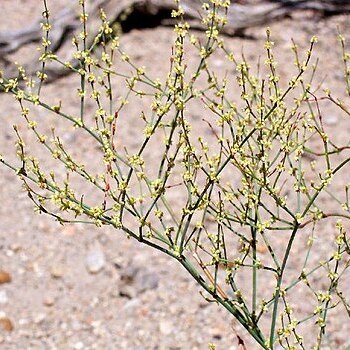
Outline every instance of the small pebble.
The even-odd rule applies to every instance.
[[[159,278],[157,274],[153,273],[145,272],[147,273],[140,273],[140,274],[137,279],[137,289],[139,293],[141,293],[147,290],[152,290],[157,289],[159,282]]]
[[[125,303],[123,307],[123,309],[130,312],[131,313],[135,312],[142,304],[140,300],[136,298],[131,300],[130,300]]]
[[[80,350],[84,348],[84,343],[80,341],[74,344],[74,349],[76,350]]]
[[[96,307],[100,302],[100,301],[99,297],[96,296],[91,300],[90,305],[92,307]]]
[[[50,272],[52,277],[56,279],[62,278],[64,274],[64,269],[63,265],[59,264],[51,267],[51,271]]]
[[[33,320],[35,324],[39,324],[43,322],[46,318],[46,314],[44,313],[40,313],[36,315],[35,316]]]
[[[170,335],[173,331],[173,325],[170,321],[164,320],[159,322],[159,329],[162,334],[165,335]]]
[[[100,328],[102,323],[102,321],[100,320],[96,320],[91,322],[91,326],[94,328]]]
[[[10,274],[7,272],[3,270],[0,270],[0,284],[9,283],[10,283],[12,279]]]
[[[138,294],[145,292],[147,290],[152,290],[157,288],[159,284],[159,278],[157,274],[143,270],[141,268],[131,265],[122,270],[121,277],[121,281],[125,282],[121,289],[122,294],[125,290],[131,291],[129,290],[131,289],[126,287],[133,285],[135,289]]]
[[[46,306],[50,307],[54,305],[55,301],[55,299],[51,296],[46,296],[43,301],[43,304]]]
[[[9,332],[13,331],[14,327],[13,323],[12,322],[9,318],[5,317],[1,317],[3,318],[0,318],[0,328],[1,328],[6,331]]]
[[[11,244],[11,250],[16,253],[20,251],[22,248],[22,246],[16,243],[12,243],[14,244]]]
[[[86,257],[85,261],[87,270],[92,274],[95,274],[102,270],[106,262],[105,256],[103,252],[100,250],[93,250],[95,251],[90,251]]]
[[[5,290],[1,290],[0,293],[0,304],[7,304],[8,302],[8,296],[6,291]]]
[[[127,284],[131,284],[135,281],[134,280],[140,269],[139,268],[132,265],[131,265],[123,269],[123,270],[121,274],[121,280]]]
[[[25,318],[22,318],[18,320],[18,324],[21,326],[23,326],[29,324],[29,320]]]
[[[10,257],[14,256],[14,251],[11,249],[9,249],[5,251],[6,256]]]
[[[133,286],[129,285],[122,285],[124,286],[120,286],[119,291],[119,296],[124,298],[131,299],[135,298],[137,294],[137,292],[135,288]]]
[[[124,263],[123,259],[119,257],[115,257],[117,258],[114,258],[112,262],[113,266],[117,269],[121,269],[123,267]]]

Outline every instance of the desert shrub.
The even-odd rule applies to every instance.
[[[50,215],[61,224],[79,222],[104,227],[108,225],[125,235],[168,255],[184,267],[204,291],[206,299],[222,305],[247,331],[263,349],[275,349],[278,343],[285,349],[321,349],[326,335],[329,316],[349,312],[346,285],[349,261],[349,245],[346,226],[350,217],[349,211],[348,184],[343,184],[340,176],[348,167],[348,143],[341,146],[328,136],[322,119],[321,102],[336,106],[339,113],[350,114],[345,102],[339,100],[328,90],[320,91],[314,83],[318,61],[311,56],[318,39],[311,38],[307,52],[301,53],[294,41],[292,47],[296,74],[286,82],[280,78],[269,28],[266,36],[264,65],[257,69],[230,50],[219,32],[225,24],[229,1],[212,0],[203,4],[203,23],[207,28],[205,36],[193,31],[184,19],[184,11],[179,0],[171,16],[177,19],[168,75],[159,79],[149,76],[145,67],[138,67],[123,49],[116,27],[111,25],[101,8],[101,28],[95,39],[88,36],[88,16],[81,0],[81,34],[72,41],[76,51],[70,62],[64,62],[50,51],[50,16],[45,2],[41,56],[42,67],[35,80],[19,65],[17,78],[1,76],[0,87],[6,93],[13,94],[21,110],[21,125],[15,125],[17,161],[11,161],[1,155],[0,162],[17,173],[37,212]],[[55,105],[45,98],[46,65],[60,65],[77,77],[79,86],[77,96],[80,112],[75,114],[65,110],[64,100]],[[99,173],[94,173],[90,164],[84,162],[84,152],[69,149],[60,135],[57,120],[71,124],[77,134],[81,134],[99,164]],[[350,96],[349,57],[345,47],[345,39],[339,34],[345,70],[344,86]],[[221,55],[231,62],[232,71],[226,73],[211,67],[214,55]],[[139,122],[128,126],[128,104],[140,104]],[[41,147],[26,144],[23,134],[23,124],[33,132]],[[123,143],[123,133],[132,127],[136,136],[132,146]],[[305,293],[312,301],[306,311],[295,311]],[[318,235],[325,221],[330,222],[331,229],[326,238]],[[202,121],[194,126],[189,108],[195,108]],[[55,165],[43,163],[40,159],[43,151],[51,155]],[[39,109],[45,110],[51,119],[34,117]],[[85,108],[88,103],[94,104],[94,112]],[[48,119],[57,126],[48,130]],[[327,249],[320,254],[321,244],[327,244]],[[302,252],[294,249],[296,242],[302,247]],[[188,50],[197,52],[189,60]],[[312,330],[305,341],[305,329]]]

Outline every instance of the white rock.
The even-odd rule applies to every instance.
[[[136,298],[134,299],[132,299],[126,302],[123,307],[124,310],[129,311],[132,313],[134,313],[136,309],[138,309],[141,305],[142,304],[140,300]]]
[[[8,257],[12,257],[14,254],[13,250],[9,249],[10,250],[6,250],[6,254]]]
[[[74,349],[76,350],[80,350],[84,348],[84,343],[80,341],[78,343],[77,341],[74,345]]]
[[[25,318],[22,318],[18,320],[18,324],[21,326],[23,326],[29,324],[29,320]]]
[[[35,315],[33,319],[34,323],[36,324],[40,324],[46,319],[47,315],[44,313],[39,313]]]
[[[0,304],[7,304],[8,302],[8,296],[6,291],[5,290],[1,290],[0,293]]]
[[[172,322],[165,320],[161,321],[160,320],[159,326],[160,332],[164,335],[170,335],[173,331],[173,326]]]
[[[92,250],[94,251],[90,251],[86,257],[85,261],[87,270],[92,274],[97,273],[103,268],[106,262],[105,256],[103,252],[100,250]]]

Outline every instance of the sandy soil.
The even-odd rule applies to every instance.
[[[213,302],[209,304],[200,296],[198,286],[179,265],[167,257],[124,237],[121,233],[108,228],[99,229],[81,225],[59,225],[44,215],[35,215],[26,194],[20,191],[21,184],[11,172],[0,166],[0,269],[9,272],[12,278],[11,282],[0,285],[0,318],[9,319],[13,328],[0,324],[0,348],[5,350],[22,349],[34,350],[49,349],[109,349],[146,350],[207,349],[209,343],[215,343],[219,350],[238,350],[237,340],[232,324],[249,349],[257,349],[247,335],[225,311]],[[319,70],[322,87],[331,87],[336,96],[344,96],[343,90],[340,49],[337,43],[337,27],[350,40],[350,17],[345,15],[324,19],[317,18],[310,12],[272,24],[271,28],[282,79],[286,79],[295,73],[291,64],[293,56],[289,49],[291,36],[305,49],[311,35],[317,34],[319,38],[316,55],[320,57]],[[147,66],[150,76],[163,78],[169,65],[173,34],[171,29],[158,27],[154,29],[135,30],[121,38],[124,47],[137,64]],[[36,19],[41,12],[41,2],[36,0],[1,0],[0,30],[17,28]],[[15,137],[11,125],[18,122],[18,107],[9,96],[0,95],[0,117],[1,123],[0,152],[9,157],[13,156]],[[226,38],[226,43],[238,53],[243,52],[252,65],[263,55],[265,28],[255,28],[247,31],[247,38]],[[67,77],[45,88],[46,99],[56,102],[63,100],[66,107],[76,111],[77,105],[71,93],[79,85],[74,77]],[[346,349],[349,345],[350,323],[346,314],[340,314],[330,320],[333,349]],[[330,133],[342,139],[350,135],[350,125],[345,117],[334,113],[331,107],[324,106],[324,118]],[[78,134],[63,122],[59,127],[67,144],[78,152],[83,150],[87,160],[94,163],[94,154],[85,143],[86,139]],[[148,108],[146,101],[143,106],[127,107],[129,116],[121,128],[123,141],[132,148],[136,138],[134,127],[140,108]],[[102,265],[97,274],[88,270],[88,261],[97,257]],[[219,58],[214,63],[222,72],[230,68]],[[66,0],[51,3],[53,13],[64,6]],[[315,259],[320,259],[327,249],[326,244]],[[294,250],[296,256],[303,245],[302,241]],[[325,234],[330,227],[326,225],[320,235]],[[46,159],[48,165],[54,164],[51,160]],[[23,56],[28,52],[23,50],[19,54]],[[307,302],[298,307],[307,308]],[[296,299],[301,299],[303,295],[296,295]],[[29,132],[22,130],[28,138]],[[37,117],[45,118],[44,113]],[[33,145],[33,150],[40,149]]]

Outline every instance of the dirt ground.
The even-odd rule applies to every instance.
[[[161,254],[124,237],[122,233],[107,228],[99,229],[91,226],[75,225],[61,226],[48,217],[34,214],[31,202],[21,190],[21,182],[7,169],[0,165],[0,269],[11,274],[11,281],[0,285],[0,318],[11,323],[0,323],[0,349],[61,350],[73,349],[172,350],[205,350],[210,342],[216,344],[218,350],[239,350],[236,333],[244,340],[249,350],[258,349],[245,332],[220,306],[205,301],[199,293],[199,287],[176,262]],[[282,79],[296,74],[292,65],[293,57],[290,48],[292,36],[305,49],[310,37],[316,33],[319,39],[315,55],[320,58],[319,69],[322,87],[330,87],[335,94],[343,97],[344,91],[341,53],[337,38],[337,30],[350,40],[350,16],[344,15],[323,19],[312,13],[299,14],[270,25]],[[173,36],[172,28],[159,27],[154,29],[134,30],[121,38],[124,48],[138,65],[145,65],[150,75],[163,79],[168,69]],[[0,30],[15,29],[33,22],[41,14],[41,0],[2,0],[0,6]],[[19,109],[11,97],[0,94],[0,153],[13,157],[15,137],[11,125],[18,122]],[[246,31],[246,38],[225,38],[226,42],[239,55],[242,51],[253,66],[264,53],[265,28],[253,28]],[[350,345],[350,321],[345,313],[332,318],[330,325],[332,336],[324,349],[348,349]],[[69,76],[46,87],[45,97],[53,102],[64,101],[68,108],[77,108],[70,92],[77,88],[77,80]],[[345,116],[336,114],[325,105],[324,119],[331,134],[344,139],[350,134],[350,125]],[[125,143],[131,147],[135,139],[134,123],[140,106],[128,108],[130,118],[122,128]],[[77,135],[69,126],[62,124],[63,137],[71,148],[84,150],[86,140]],[[63,7],[67,1],[49,1],[53,14]],[[218,59],[215,63],[218,70],[226,70],[226,63]],[[26,58],[30,51],[22,49],[17,59]],[[320,259],[327,249],[326,245],[315,259]],[[95,155],[91,152],[85,156],[93,162]],[[309,307],[305,301],[300,307]],[[323,234],[330,228],[325,225]],[[302,301],[303,295],[297,295],[298,299]],[[47,159],[49,165],[54,163]]]

